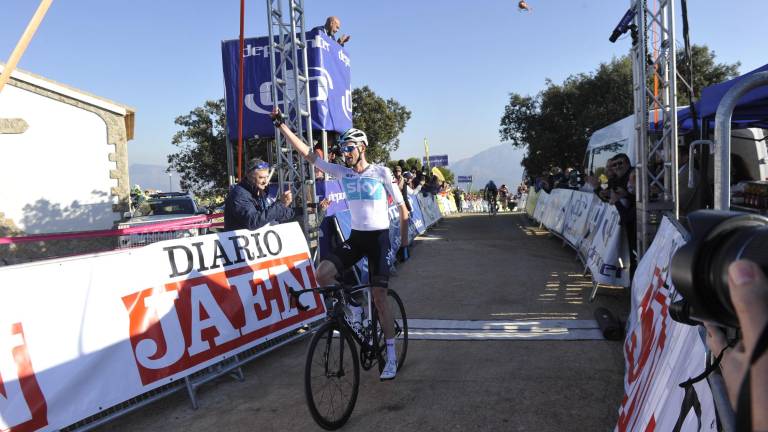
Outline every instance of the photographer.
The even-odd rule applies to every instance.
[[[746,373],[750,372],[751,421],[753,430],[760,431],[768,431],[768,355],[761,354],[752,365],[749,364],[760,338],[765,345],[768,320],[768,280],[759,266],[748,260],[740,260],[732,263],[728,269],[728,283],[730,296],[740,324],[743,339],[734,347],[725,351],[720,366],[732,406],[736,409],[738,404],[740,387],[750,383],[743,383]],[[722,329],[711,324],[705,324],[707,331],[707,344],[713,353],[720,353],[727,345],[726,338]]]

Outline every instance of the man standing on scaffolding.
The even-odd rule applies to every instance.
[[[332,39],[336,41],[339,45],[343,46],[350,40],[351,36],[349,35],[342,35],[336,40],[335,35],[339,30],[341,26],[341,23],[339,18],[335,16],[331,16],[326,19],[325,25],[321,27],[315,27],[320,29],[327,35]]]
[[[283,115],[275,108],[272,114],[274,124],[294,149],[317,168],[340,179],[346,194],[352,221],[352,232],[346,242],[337,248],[319,264],[316,274],[320,286],[334,285],[336,276],[351,267],[363,257],[368,257],[369,274],[375,303],[386,341],[387,360],[380,377],[381,381],[395,379],[398,366],[395,348],[395,336],[394,323],[387,300],[387,290],[391,264],[389,228],[388,195],[392,197],[394,204],[399,207],[400,219],[401,247],[397,254],[405,261],[408,253],[408,223],[409,215],[401,191],[393,185],[393,175],[387,167],[368,163],[365,156],[368,143],[366,134],[361,130],[350,128],[339,139],[346,167],[328,162],[320,158],[285,124]]]

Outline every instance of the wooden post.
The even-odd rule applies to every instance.
[[[30,42],[51,4],[53,0],[42,0],[38,8],[29,23],[13,51],[0,76],[0,92],[1,92],[20,59],[26,50]]]

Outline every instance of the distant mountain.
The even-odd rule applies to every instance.
[[[482,151],[474,156],[451,163],[448,168],[457,176],[473,176],[472,190],[476,190],[483,187],[489,180],[493,180],[499,187],[505,183],[510,190],[515,190],[522,178],[523,168],[520,163],[524,155],[524,150],[518,150],[507,144],[502,144]],[[463,183],[462,188],[466,189],[467,185]]]
[[[179,174],[173,171],[169,182],[169,174],[166,172],[167,166],[146,164],[130,164],[129,168],[130,188],[137,184],[144,190],[153,189],[164,192],[173,190],[172,191],[176,192],[180,191]],[[169,190],[169,185],[172,185],[172,189]]]

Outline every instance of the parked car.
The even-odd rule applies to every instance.
[[[206,209],[199,207],[192,195],[184,192],[166,192],[151,195],[145,200],[132,212],[128,212],[123,216],[128,220],[118,224],[118,229],[148,225],[163,222],[180,221],[187,218],[207,213]],[[119,248],[142,246],[162,240],[207,234],[207,228],[193,228],[191,229],[183,229],[124,235],[119,237]]]

